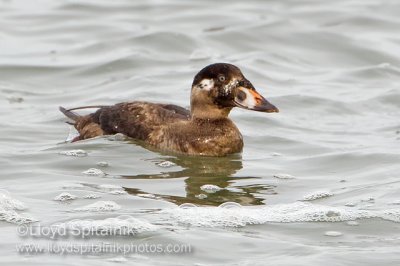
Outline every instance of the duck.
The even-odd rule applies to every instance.
[[[232,109],[236,107],[248,110],[269,113],[278,113],[279,109],[258,93],[250,81],[245,77],[237,66],[227,63],[214,63],[203,68],[195,76],[191,87],[190,104],[190,110],[173,104],[138,101],[123,102],[112,105],[85,106],[68,109],[59,106],[59,110],[72,121],[66,122],[73,125],[79,134],[73,142],[105,135],[111,135],[120,133],[134,139],[142,141],[154,149],[162,151],[189,155],[212,156],[224,156],[242,152],[244,144],[242,135],[232,120],[228,117]],[[87,108],[96,108],[95,112],[85,115],[80,115],[75,111]]]

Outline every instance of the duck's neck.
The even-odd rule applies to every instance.
[[[204,120],[214,120],[227,119],[231,108],[218,108],[214,106],[202,106],[202,108],[191,108],[191,119],[194,120],[199,120],[197,119]]]

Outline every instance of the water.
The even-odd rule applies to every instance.
[[[400,184],[399,180],[400,160],[400,67],[399,2],[387,0],[293,1],[89,1],[38,1],[4,0],[0,2],[0,168],[0,234],[0,263],[18,265],[112,265],[116,263],[135,265],[263,265],[267,262],[272,265],[394,265],[400,261]],[[223,158],[202,158],[170,155],[147,149],[142,143],[115,137],[104,137],[71,144],[65,143],[69,129],[57,107],[115,103],[128,100],[145,100],[172,103],[187,107],[192,79],[199,69],[213,62],[229,62],[239,66],[256,88],[282,111],[278,115],[236,110],[230,115],[244,135],[245,147],[242,154]],[[191,252],[167,255],[144,253],[123,254],[114,252],[88,255],[18,254],[16,244],[47,245],[105,243],[113,245],[190,244]],[[21,223],[45,227],[57,223],[60,228],[69,227],[88,232],[95,228],[110,235],[83,239],[78,237],[51,239],[43,235],[23,237],[16,231]]]

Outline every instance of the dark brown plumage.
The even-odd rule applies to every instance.
[[[79,133],[79,137],[75,140],[81,140],[103,135],[121,133],[133,138],[142,140],[159,149],[193,155],[221,156],[241,152],[243,145],[242,136],[237,128],[228,117],[230,110],[236,106],[247,109],[266,112],[278,112],[278,109],[257,93],[251,83],[246,79],[238,68],[232,65],[220,63],[208,66],[200,71],[194,78],[191,93],[191,111],[175,105],[167,104],[159,104],[139,101],[122,103],[110,106],[100,106],[97,111],[89,115],[81,116],[73,112],[73,110],[87,108],[81,107],[67,110],[61,107],[61,111],[72,120],[75,127]]]

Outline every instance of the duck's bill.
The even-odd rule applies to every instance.
[[[250,89],[243,87],[238,87],[234,101],[235,106],[246,109],[251,110],[270,113],[276,112],[276,114],[280,110],[268,101],[254,89]]]

